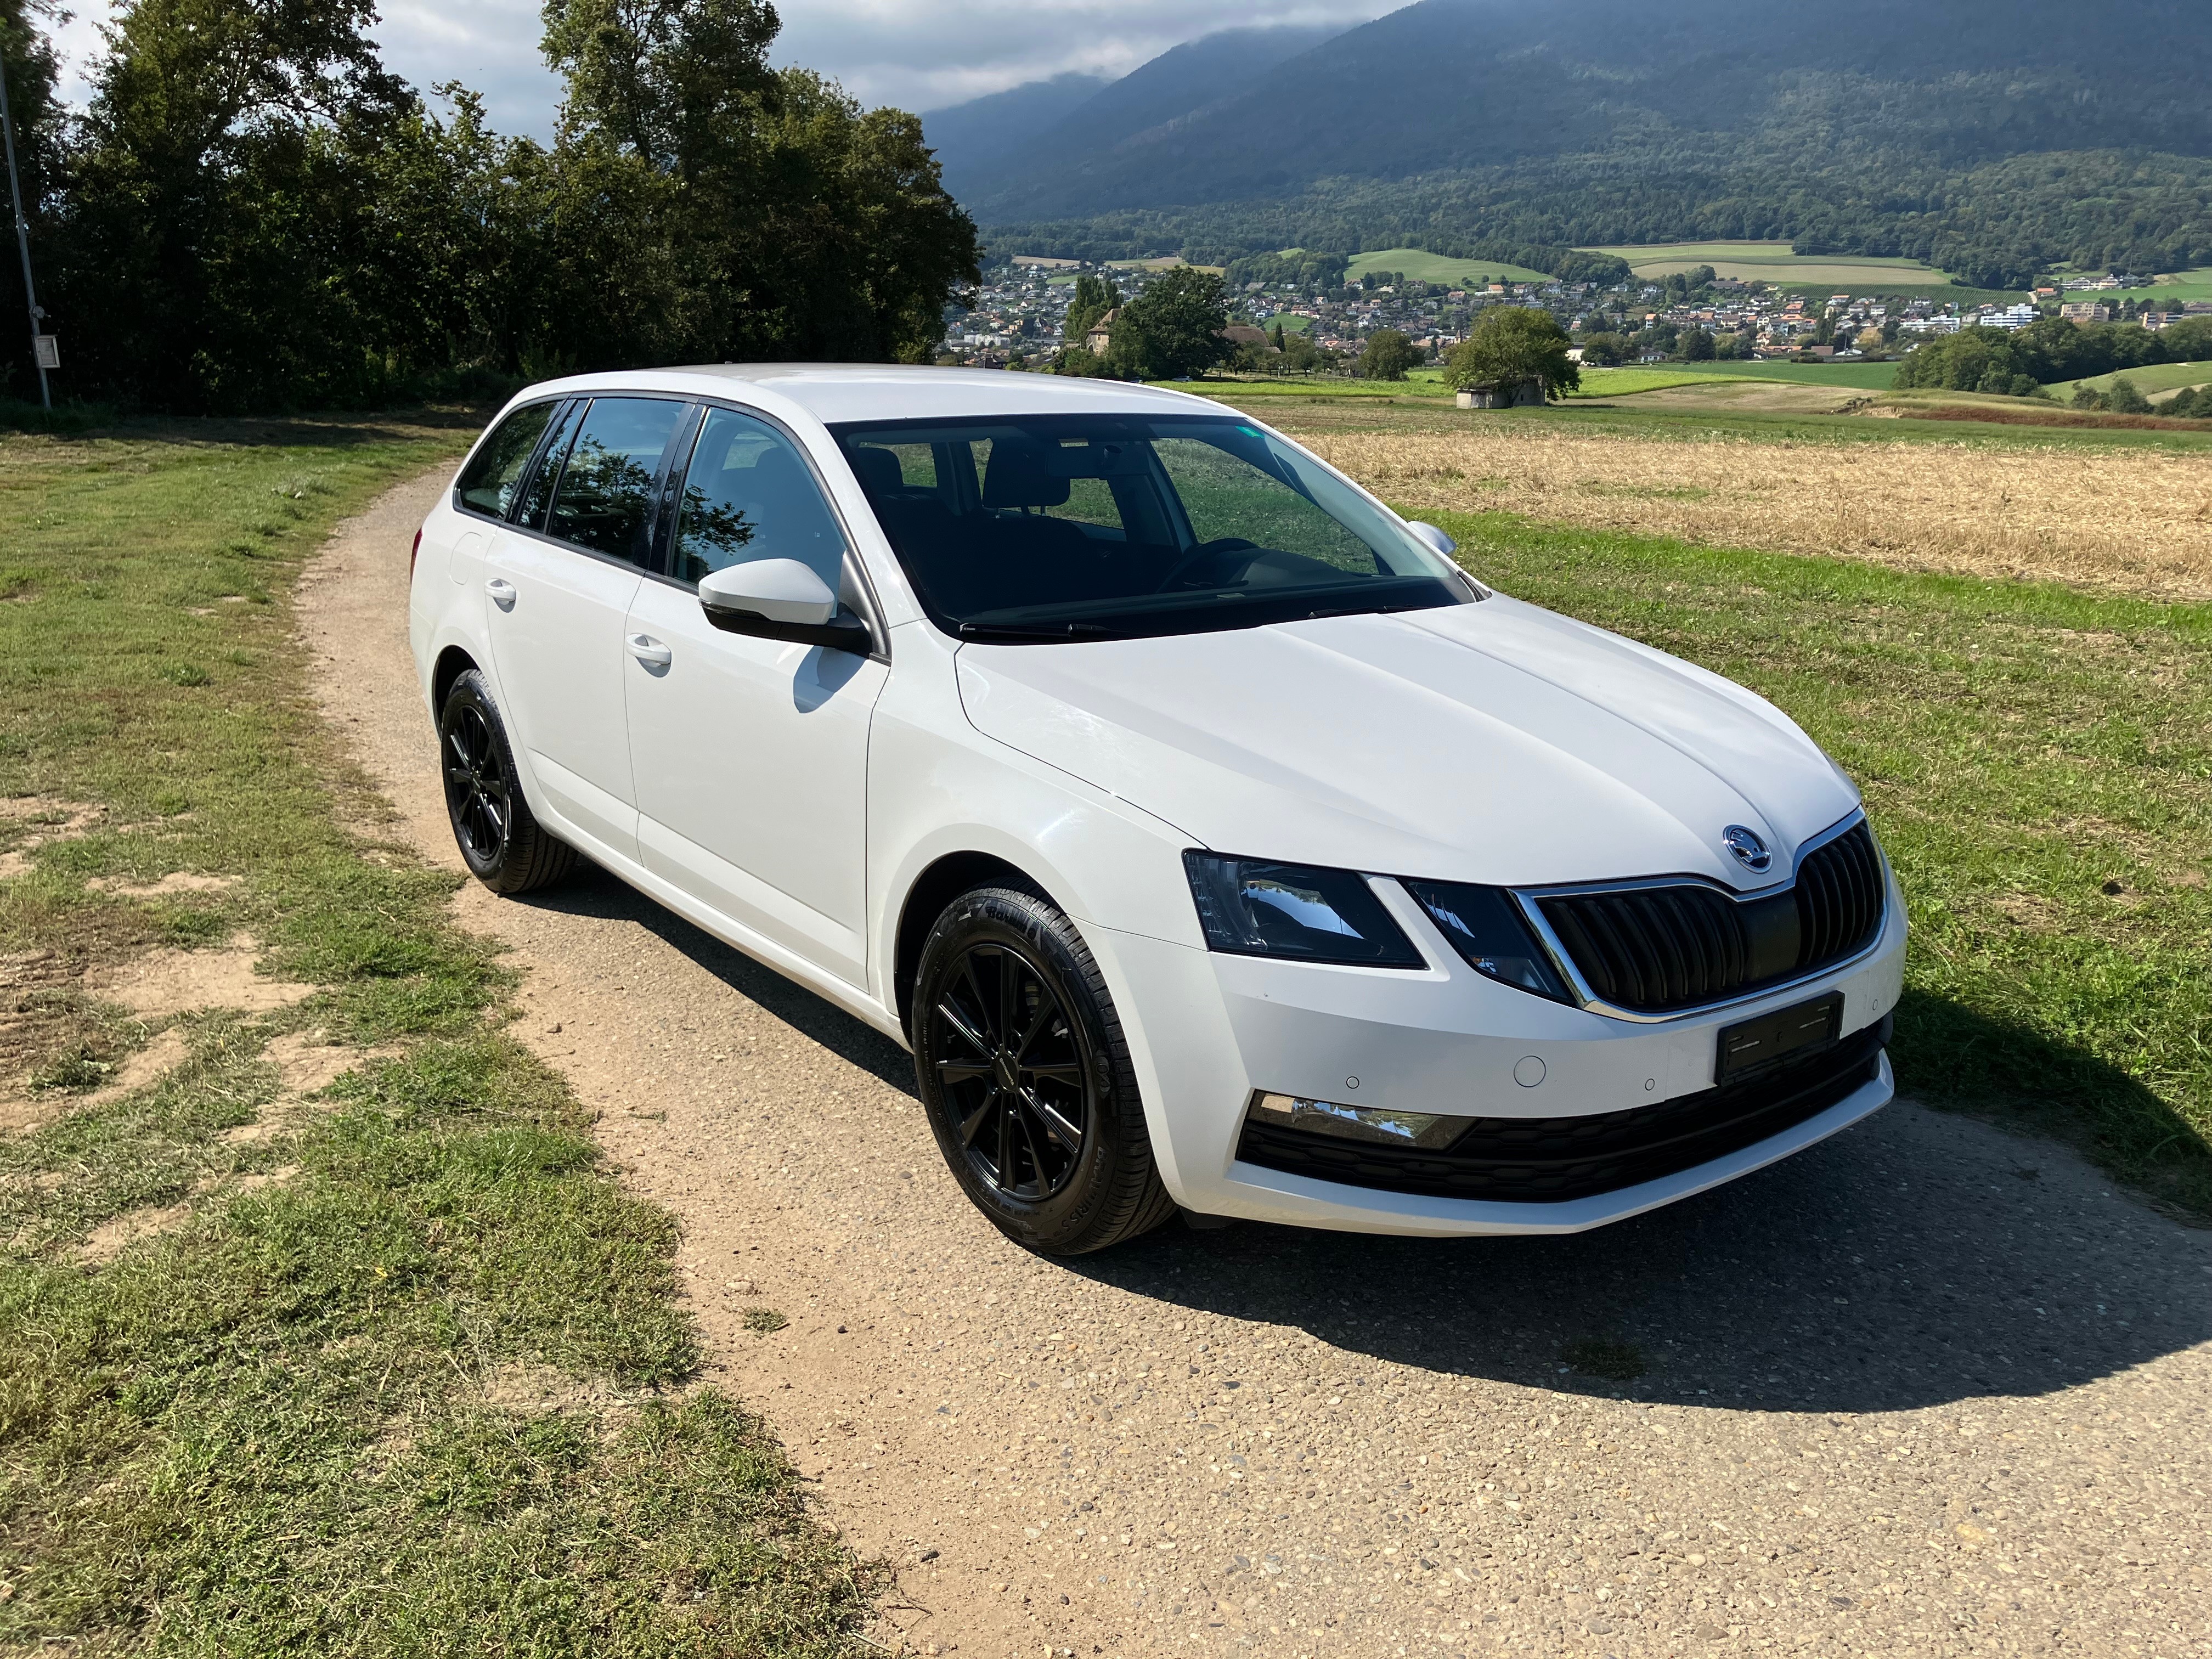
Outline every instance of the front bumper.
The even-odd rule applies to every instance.
[[[1382,896],[1431,963],[1419,972],[1323,967],[1209,953],[1129,935],[1113,935],[1108,951],[1138,1063],[1155,1152],[1171,1194],[1192,1212],[1332,1229],[1431,1237],[1583,1231],[1704,1191],[1802,1150],[1879,1109],[1893,1096],[1892,1073],[1869,1031],[1893,1011],[1902,984],[1905,912],[1893,880],[1882,933],[1873,951],[1834,972],[1758,1000],[1657,1024],[1623,1021],[1534,997],[1485,978],[1462,964],[1409,899]],[[1548,1201],[1448,1196],[1443,1179],[1409,1180],[1402,1191],[1373,1170],[1334,1180],[1292,1167],[1265,1167],[1242,1156],[1248,1107],[1256,1093],[1273,1092],[1372,1108],[1490,1119],[1552,1120],[1620,1114],[1711,1094],[1720,1028],[1834,992],[1843,993],[1842,1042],[1866,1046],[1871,1064],[1768,1135],[1645,1180],[1631,1160],[1628,1184]]]

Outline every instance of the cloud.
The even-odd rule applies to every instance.
[[[937,108],[1067,70],[1117,76],[1180,43],[1228,27],[1332,22],[1350,26],[1393,10],[1403,0],[786,0],[775,62],[819,69],[868,104],[887,103],[919,111]],[[390,68],[423,88],[455,79],[484,94],[493,125],[502,131],[550,136],[559,85],[538,57],[539,6],[532,0],[386,0],[374,33]],[[82,0],[58,36],[66,60],[64,96],[81,105],[89,94],[83,77],[100,48],[98,25],[110,15],[106,0]]]

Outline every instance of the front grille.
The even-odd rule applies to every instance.
[[[1736,900],[1715,887],[1686,883],[1596,893],[1546,896],[1536,900],[1545,918],[1595,995],[1607,1005],[1640,1012],[1675,1012],[1717,1001],[1812,972],[1856,953],[1871,941],[1881,921],[1885,888],[1881,860],[1864,822],[1804,857],[1791,890],[1749,900]]]
[[[1540,1119],[1477,1118],[1443,1152],[1337,1140],[1247,1118],[1237,1158],[1258,1166],[1351,1185],[1407,1194],[1502,1201],[1556,1202],[1611,1192],[1687,1170],[1756,1144],[1826,1111],[1876,1076],[1891,1024],[1887,1018],[1807,1058],[1789,1060],[1743,1080],[1652,1106],[1593,1115]]]

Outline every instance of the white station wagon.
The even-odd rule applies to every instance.
[[[994,1223],[1034,1249],[1074,1254],[1127,1240],[1176,1213],[1426,1236],[1582,1231],[1705,1190],[1810,1146],[1881,1107],[1893,1089],[1885,1046],[1902,978],[1905,908],[1850,782],[1791,721],[1762,699],[1691,665],[1495,592],[1461,571],[1442,531],[1403,520],[1355,483],[1259,422],[1196,396],[1036,374],[757,364],[579,377],[532,387],[500,415],[422,528],[411,581],[410,633],[462,854],[494,890],[520,894],[559,878],[582,857],[910,1048],[920,1094],[953,1174]]]

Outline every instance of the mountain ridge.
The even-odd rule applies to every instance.
[[[2161,270],[2212,258],[2212,9],[2170,0],[2112,0],[2090,27],[2070,0],[1871,0],[1843,15],[1772,6],[1768,0],[1711,0],[1694,15],[1657,15],[1628,0],[1423,0],[1318,43],[1147,127],[1098,127],[1091,143],[1035,150],[963,197],[999,246],[1012,237],[1133,252],[1497,242],[1557,245],[1778,235],[1816,251],[1910,254],[2003,287],[2054,261],[2154,263]]]

